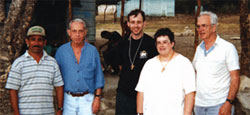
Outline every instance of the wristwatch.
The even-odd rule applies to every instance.
[[[225,100],[227,101],[231,104],[233,105],[234,104],[234,100],[228,99]]]
[[[63,108],[61,107],[56,109],[59,111],[63,111]]]
[[[137,115],[143,115],[143,113],[137,113]]]
[[[101,98],[101,94],[99,95],[95,94],[95,97],[97,97]]]

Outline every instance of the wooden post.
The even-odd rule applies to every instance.
[[[139,8],[141,11],[142,1],[143,0],[140,0],[139,4]]]
[[[120,1],[122,2],[121,6],[122,4],[121,10],[120,23],[122,30],[122,37],[124,37],[125,30],[124,23],[124,12],[125,0]]]
[[[195,16],[195,33],[194,46],[194,53],[196,50],[197,45],[198,47],[198,34],[196,26],[197,28],[197,19],[200,13],[201,3],[201,1],[199,0],[197,0],[197,7],[198,5],[197,10]]]
[[[108,4],[105,5],[104,14],[104,22],[105,24],[106,13],[106,9],[107,11]]]
[[[117,21],[117,7],[116,5],[116,9],[114,13],[114,23],[118,22]]]
[[[68,6],[69,10],[68,8],[69,14],[69,20],[72,20],[72,1],[71,0],[67,1],[69,2]]]

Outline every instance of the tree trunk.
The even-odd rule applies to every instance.
[[[21,49],[24,43],[24,40],[26,36],[26,31],[29,26],[31,19],[35,6],[35,4],[37,0],[12,0],[9,10],[7,19],[4,22],[0,27],[2,30],[0,34],[0,86],[0,101],[1,99],[0,108],[0,113],[4,113],[5,114],[11,112],[9,98],[9,94],[5,88],[3,87],[5,86],[9,70],[14,59],[16,59],[20,54]],[[0,6],[0,11],[1,9],[1,4]]]
[[[5,0],[0,0],[0,24],[4,24],[3,23],[5,19]]]
[[[250,77],[250,32],[249,28],[250,24],[249,25],[248,10],[248,0],[240,0],[240,29],[241,45],[241,54],[240,61],[241,71],[241,75],[245,75],[249,77]]]
[[[197,7],[198,5],[197,10],[195,16],[195,33],[194,46],[194,53],[196,50],[197,45],[198,47],[198,34],[196,26],[197,26],[197,19],[200,13],[201,3],[201,1],[199,0],[197,0]]]

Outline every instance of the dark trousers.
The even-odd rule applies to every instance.
[[[136,115],[137,111],[136,113],[136,96],[128,96],[122,92],[120,91],[117,92],[116,101],[116,115]]]

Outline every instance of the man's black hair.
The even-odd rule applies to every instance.
[[[142,10],[136,9],[133,10],[129,13],[127,17],[127,18],[129,22],[129,17],[132,16],[138,17],[136,16],[139,14],[141,14],[143,18],[143,22],[146,20],[145,15],[145,14]]]

